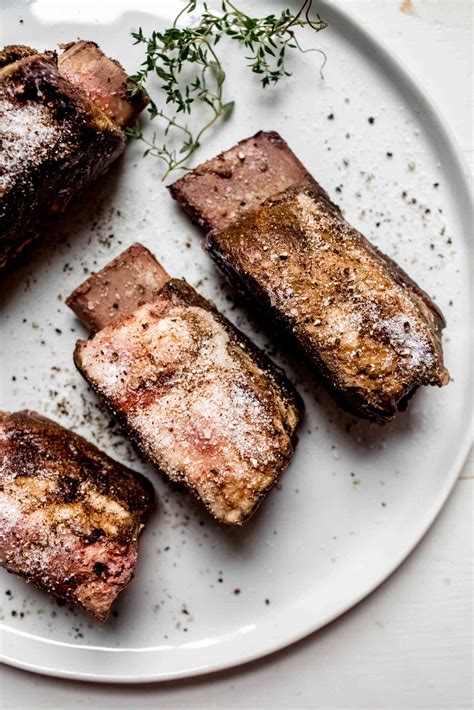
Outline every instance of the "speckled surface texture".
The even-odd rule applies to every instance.
[[[324,615],[324,600],[354,586],[367,565],[383,565],[388,553],[396,555],[397,542],[419,515],[418,505],[441,481],[452,456],[439,445],[450,423],[462,420],[463,374],[466,360],[458,345],[464,336],[464,273],[466,254],[455,187],[446,177],[445,156],[425,131],[421,107],[386,82],[359,46],[355,50],[343,29],[336,26],[320,41],[323,48],[334,53],[321,84],[311,63],[301,65],[282,96],[267,94],[256,106],[251,88],[243,89],[236,118],[202,148],[203,159],[262,127],[279,130],[343,209],[348,219],[416,278],[441,306],[447,318],[446,362],[455,379],[451,386],[415,396],[410,411],[387,429],[358,422],[338,410],[293,355],[276,341],[271,329],[250,319],[247,309],[234,301],[200,246],[200,235],[182,218],[160,184],[158,167],[142,160],[139,147],[132,145],[105,183],[88,194],[87,203],[75,207],[54,233],[54,252],[38,245],[31,261],[9,278],[2,296],[3,330],[7,343],[19,342],[14,358],[4,357],[3,407],[36,406],[80,432],[130,466],[149,472],[76,373],[71,358],[74,341],[84,333],[62,303],[66,295],[89,274],[137,239],[152,249],[170,273],[184,276],[286,367],[304,396],[308,412],[297,458],[266,507],[251,521],[244,535],[218,532],[184,494],[163,483],[157,484],[164,504],[144,541],[144,573],[123,597],[116,618],[98,634],[85,619],[16,583],[4,597],[3,614],[8,626],[62,641],[87,643],[138,646],[144,641],[167,646],[168,657],[183,644],[220,638],[257,621],[267,628],[295,603],[295,585],[313,595],[313,612]],[[51,27],[40,27],[24,13],[20,40],[40,46],[50,44]],[[94,29],[115,55],[121,43],[115,25]],[[301,87],[312,86],[312,100],[300,102]],[[126,18],[123,31],[147,17]],[[72,32],[65,24],[58,35]],[[133,69],[137,54],[127,61]],[[74,28],[75,34],[83,34],[83,26]],[[455,428],[450,440],[456,448]]]
[[[138,538],[143,526],[143,517],[154,501],[153,487],[146,478],[115,462],[82,438],[35,412],[26,410],[13,413],[0,412],[0,562],[7,571],[18,575],[64,602],[76,604],[93,615],[99,621],[105,621],[115,598],[132,579],[138,556]]]

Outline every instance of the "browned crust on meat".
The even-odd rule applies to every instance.
[[[6,45],[0,52],[0,68],[2,68],[8,64],[10,64],[31,55],[37,54],[37,51],[25,45]]]
[[[29,56],[0,69],[0,138],[3,144],[0,167],[0,269],[6,266],[37,234],[42,223],[49,217],[63,211],[71,199],[87,184],[104,172],[125,147],[125,134],[80,90],[59,74],[55,53]]]
[[[144,306],[137,307],[135,294],[116,279],[118,274],[125,275],[125,283],[131,281],[127,262],[132,265],[137,252],[142,266],[154,257],[140,245],[134,245],[111,264],[116,292],[120,297],[122,318],[114,319],[91,339],[77,343],[74,355],[75,364],[94,389],[105,401],[141,450],[172,479],[183,483],[201,499],[217,520],[229,524],[240,524],[253,514],[262,498],[275,483],[290,460],[296,443],[296,431],[303,409],[303,402],[282,371],[242,333],[184,281],[169,278],[165,271],[166,282]],[[71,298],[75,311],[87,326],[91,315],[82,302],[81,285]],[[109,266],[92,276],[92,286],[96,294],[109,279]],[[224,398],[215,413],[201,420],[200,411],[217,398]],[[243,440],[238,437],[233,445],[225,438],[227,433],[232,438],[239,430],[245,439],[246,455],[239,453]],[[143,268],[137,275],[137,283],[142,284],[146,276]],[[254,424],[245,423],[244,409],[254,418]],[[184,463],[176,452],[187,450]]]
[[[223,232],[210,232],[206,241],[206,247],[223,271],[291,336],[295,338],[306,357],[317,369],[343,406],[358,415],[382,422],[390,420],[420,385],[446,385],[450,378],[443,364],[441,335],[445,320],[427,295],[393,262],[367,242],[318,191],[308,185],[291,189],[269,200]]]
[[[0,158],[0,270],[6,267],[38,233],[48,218],[63,211],[74,196],[106,170],[125,148],[125,134],[123,128],[133,123],[148,101],[146,91],[133,92],[126,72],[118,62],[107,57],[95,43],[82,40],[68,44],[58,60],[54,52],[38,54],[31,48],[18,45],[7,46],[0,55],[0,140],[2,147]]]
[[[171,186],[171,192],[189,215],[209,232],[205,245],[216,262],[232,281],[296,341],[307,358],[317,369],[343,405],[356,414],[383,422],[392,418],[398,409],[402,409],[415,389],[422,384],[446,385],[450,378],[442,363],[441,332],[445,324],[443,315],[428,295],[392,260],[383,254],[343,220],[340,210],[316,181],[312,178],[278,134],[261,132],[200,166]],[[320,332],[309,333],[300,311],[306,312],[304,318],[322,320],[322,290],[315,286],[316,281],[340,285],[340,292],[347,290],[341,270],[347,267],[345,249],[356,242],[366,262],[385,275],[387,286],[405,293],[407,307],[415,307],[419,328],[431,331],[428,337],[433,356],[432,365],[420,369],[416,376],[400,363],[392,380],[378,370],[364,384],[356,378],[344,383],[343,371],[350,370],[342,352],[340,359],[328,357],[328,345],[320,341]],[[297,221],[301,215],[290,206],[305,194],[317,211],[325,243],[317,246],[314,236],[318,227],[307,230]],[[271,166],[271,173],[266,170],[263,186],[257,181],[259,164]],[[303,310],[291,296],[294,286],[307,303]],[[279,303],[274,294],[277,289],[288,290],[290,297]],[[366,317],[363,298],[358,316],[355,305],[352,317]],[[331,265],[323,257],[327,249],[335,257]],[[328,271],[317,274],[317,261],[325,264]],[[247,190],[247,195],[242,206],[236,200]],[[276,253],[277,247],[285,255],[281,261]],[[267,258],[272,252],[278,261],[272,262]],[[366,287],[371,276],[365,271]],[[367,295],[366,306],[375,294]],[[360,270],[354,269],[356,281]]]
[[[26,410],[14,413],[0,412],[0,563],[9,571],[24,577],[42,589],[81,606],[101,621],[105,620],[113,600],[130,581],[136,564],[138,536],[143,526],[142,518],[154,501],[154,492],[149,480],[114,461],[78,435],[34,412]]]
[[[73,291],[66,302],[86,328],[93,334],[108,325],[125,318],[142,305],[155,299],[165,283],[169,280],[169,276],[148,249],[140,244],[136,243],[123,252],[100,271],[91,275],[88,279]]]
[[[198,223],[205,231],[214,230],[222,230],[270,197],[281,191],[299,184],[314,183],[312,178],[278,133],[260,131],[253,136],[240,142],[233,147],[189,172],[170,186],[170,193],[182,206],[194,221]]]
[[[143,90],[135,91],[122,65],[116,60],[106,56],[95,42],[80,40],[61,46],[65,51],[59,56],[58,67],[61,74],[73,84],[78,86],[100,109],[122,128],[132,125],[149,100],[147,93]]]

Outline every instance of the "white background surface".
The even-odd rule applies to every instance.
[[[1,692],[2,707],[87,707],[319,707],[461,708],[471,706],[471,684],[470,675],[472,632],[470,545],[472,529],[472,479],[463,478],[458,484],[439,520],[413,555],[385,585],[361,605],[328,628],[286,651],[247,667],[202,680],[130,689],[84,685],[33,676],[11,669],[3,669]],[[399,0],[345,0],[342,4],[400,56],[444,114],[472,167],[472,104],[471,3],[458,0],[413,0],[415,15],[401,13]]]

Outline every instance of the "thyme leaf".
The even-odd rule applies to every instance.
[[[132,84],[132,95],[145,88],[150,77],[158,77],[161,89],[159,106],[152,98],[148,106],[149,117],[158,121],[160,140],[156,131],[150,140],[138,126],[127,129],[128,135],[145,143],[144,155],[152,155],[160,159],[165,165],[163,180],[173,171],[187,169],[187,162],[200,145],[203,136],[217,121],[230,119],[236,102],[225,100],[223,90],[227,78],[216,46],[225,35],[245,49],[245,57],[249,70],[259,76],[262,89],[291,75],[285,66],[288,51],[319,51],[323,57],[321,73],[327,58],[320,49],[303,50],[294,31],[300,27],[309,27],[318,33],[328,25],[318,14],[313,17],[310,13],[313,0],[305,0],[296,15],[286,8],[280,15],[271,14],[263,17],[253,17],[246,14],[229,0],[221,0],[220,12],[211,11],[205,2],[198,22],[184,27],[179,27],[184,16],[197,10],[197,0],[189,0],[176,17],[171,27],[161,32],[155,30],[147,37],[141,28],[132,34],[135,44],[144,45],[145,57],[139,70],[130,77]],[[190,116],[196,104],[208,108],[206,119],[198,128],[190,128],[185,116]]]

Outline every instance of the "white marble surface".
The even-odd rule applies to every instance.
[[[471,458],[442,513],[423,541],[405,563],[384,585],[361,604],[329,627],[288,649],[252,665],[193,681],[136,687],[119,687],[88,685],[46,678],[3,667],[0,683],[0,706],[6,710],[16,708],[367,708],[472,708],[472,531],[473,467]],[[473,123],[472,74],[472,2],[467,0],[338,0],[398,55],[434,100],[450,125],[471,168],[473,163],[472,127]]]

